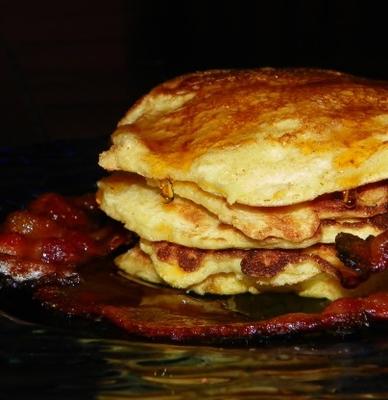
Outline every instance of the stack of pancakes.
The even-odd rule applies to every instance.
[[[139,244],[116,259],[117,264],[128,276],[203,294],[228,294],[279,291],[295,292],[303,296],[334,298],[365,293],[387,283],[386,273],[378,274],[354,289],[345,289],[341,283],[341,272],[346,268],[338,258],[334,244],[337,233],[346,232],[363,238],[381,233],[388,228],[388,85],[332,71],[303,69],[283,70],[265,68],[253,70],[215,70],[182,76],[158,86],[134,105],[120,122],[112,137],[113,144],[109,150],[101,154],[99,165],[114,173],[100,182],[97,198],[102,210],[140,236]]]

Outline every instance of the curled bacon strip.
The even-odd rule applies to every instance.
[[[368,326],[375,321],[388,321],[388,293],[376,293],[364,298],[343,298],[330,303],[321,310],[312,313],[302,312],[292,312],[262,319],[253,318],[227,309],[222,299],[206,298],[195,298],[172,289],[160,287],[150,287],[136,283],[109,272],[109,265],[94,266],[82,268],[83,279],[79,285],[73,286],[46,285],[38,288],[33,295],[45,306],[72,315],[84,316],[98,320],[108,320],[131,335],[157,340],[166,340],[180,342],[199,342],[215,344],[222,343],[226,340],[253,340],[285,335],[303,334],[317,332],[343,332]],[[283,301],[274,297],[273,301]]]
[[[120,226],[104,217],[98,208],[93,195],[88,195],[77,198],[66,198],[58,194],[48,193],[41,196],[35,200],[24,210],[17,211],[9,214],[0,229],[0,272],[18,282],[40,279],[53,280],[74,279],[77,275],[75,267],[88,261],[93,258],[103,256],[110,253],[119,246],[129,241],[129,234]]]
[[[346,282],[348,281],[343,282],[344,286],[353,287],[366,280],[373,273],[385,271],[388,267],[388,230],[374,237],[370,236],[364,240],[354,235],[346,233],[341,233],[336,236],[336,247],[338,256],[345,265],[353,270],[356,274],[352,276],[352,281]]]

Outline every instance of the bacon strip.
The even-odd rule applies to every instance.
[[[129,334],[156,340],[165,340],[179,342],[196,342],[216,344],[229,340],[258,340],[278,336],[330,331],[335,332],[343,332],[369,326],[373,321],[388,321],[388,293],[377,293],[364,298],[345,298],[334,301],[320,312],[312,313],[299,312],[285,314],[262,320],[255,319],[226,308],[222,299],[192,297],[184,293],[169,288],[153,287],[137,284],[119,276],[111,271],[107,265],[93,265],[82,269],[82,278],[80,284],[76,286],[47,285],[38,288],[34,296],[46,306],[67,314],[90,317],[100,321],[104,319],[119,327]]]
[[[351,284],[358,284],[368,279],[371,274],[384,271],[388,268],[388,230],[375,237],[371,236],[364,240],[352,234],[342,233],[338,234],[336,238],[336,247],[338,256],[344,264],[355,272],[357,274],[353,278],[354,282]]]
[[[88,195],[77,198],[70,199],[54,193],[49,193],[41,196],[32,202],[27,208],[10,214],[3,223],[0,230],[0,272],[18,282],[38,280],[57,280],[62,281],[70,278],[74,281],[75,267],[96,257],[100,257],[110,253],[119,246],[129,242],[131,235],[116,223],[108,219],[99,211],[93,195]]]

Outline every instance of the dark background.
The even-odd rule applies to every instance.
[[[293,66],[308,66],[332,68],[376,78],[388,78],[388,19],[384,1],[325,1],[321,0],[223,1],[185,1],[115,0],[19,1],[0,1],[0,145],[29,143],[51,139],[91,137],[109,135],[119,119],[134,100],[160,81],[179,74],[200,69],[227,67]]]

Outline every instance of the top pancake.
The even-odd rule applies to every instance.
[[[388,84],[355,77],[337,72],[307,69],[283,70],[266,68],[253,70],[215,70],[182,76],[158,86],[134,105],[120,122],[112,138],[113,146],[100,157],[100,165],[109,170],[121,170],[135,172],[148,178],[195,182],[202,190],[224,197],[228,202],[256,206],[274,206],[287,205],[313,199],[322,194],[351,188],[388,178]]]

